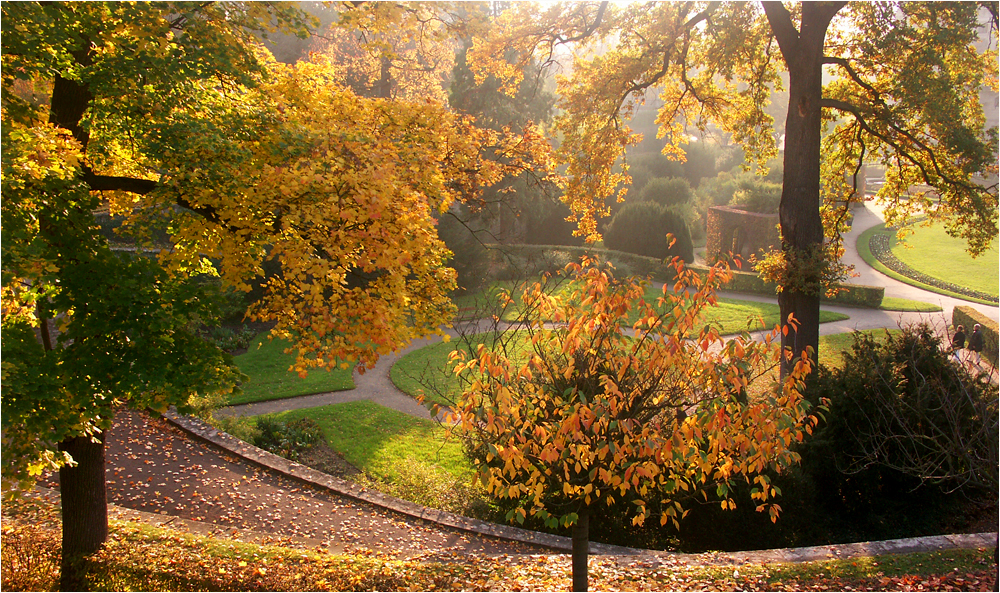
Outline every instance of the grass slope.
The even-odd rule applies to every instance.
[[[295,372],[287,370],[294,364],[295,356],[283,352],[289,343],[279,340],[268,340],[266,332],[254,339],[246,353],[234,357],[237,367],[250,378],[241,387],[242,393],[234,395],[227,404],[232,405],[286,398],[325,392],[353,389],[354,385],[351,369],[337,369],[330,371],[319,369],[311,370],[306,378],[302,378]]]
[[[416,466],[431,467],[459,479],[471,479],[473,472],[458,442],[446,439],[446,429],[436,422],[416,418],[369,401],[352,402],[284,412],[275,416],[286,421],[307,416],[320,426],[330,448],[343,455],[346,460],[364,472],[390,482],[400,481],[413,472]]]
[[[854,335],[853,331],[825,336],[820,336],[819,345],[819,359],[822,364],[831,367],[839,368],[843,366],[843,356],[844,352],[849,351],[854,343]],[[885,335],[896,335],[902,332],[898,329],[885,330],[879,329],[863,330],[861,333],[872,335],[879,339],[884,340]]]

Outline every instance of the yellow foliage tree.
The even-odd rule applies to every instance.
[[[64,576],[71,576],[72,559],[99,549],[107,535],[103,439],[119,404],[158,409],[185,404],[193,394],[231,389],[239,376],[230,359],[191,329],[216,313],[191,277],[218,273],[228,286],[246,290],[272,258],[281,266],[252,315],[276,322],[275,333],[294,342],[298,371],[359,361],[362,371],[380,355],[450,323],[453,307],[447,297],[455,275],[445,264],[447,251],[436,235],[434,219],[457,201],[476,202],[482,189],[517,171],[551,169],[548,142],[532,127],[518,134],[479,129],[440,102],[363,98],[339,86],[337,72],[324,59],[288,66],[277,64],[257,38],[275,28],[307,36],[310,19],[291,3],[91,3],[8,3],[3,5],[3,308],[3,439],[17,454],[3,456],[3,478],[29,482],[40,470],[59,468],[64,518]],[[151,225],[166,227],[168,242],[155,258],[110,249],[93,215],[99,206],[122,216],[140,238]],[[423,11],[371,3],[344,12],[340,25],[386,22],[402,31],[422,28]],[[84,586],[71,578],[65,587]]]
[[[658,136],[664,140],[663,154],[682,161],[691,128],[706,131],[710,124],[733,139],[760,171],[778,151],[772,117],[767,110],[772,92],[788,88],[788,106],[783,133],[783,185],[779,213],[783,251],[766,266],[766,273],[781,286],[778,299],[783,319],[794,313],[801,329],[782,338],[785,348],[817,354],[820,297],[825,285],[847,271],[837,260],[843,248],[839,233],[851,216],[846,204],[862,200],[860,173],[865,162],[877,161],[886,167],[886,184],[879,192],[891,222],[898,224],[917,212],[945,222],[951,234],[967,239],[971,254],[982,254],[998,235],[997,127],[986,128],[981,91],[997,92],[997,5],[967,2],[653,2],[620,4],[604,2],[515,3],[500,19],[500,25],[471,49],[470,58],[482,79],[490,73],[507,82],[512,93],[530,59],[572,58],[572,71],[559,82],[561,116],[556,120],[560,156],[568,176],[564,198],[585,237],[598,239],[597,219],[608,214],[607,200],[623,198],[630,180],[624,150],[641,139],[628,126],[631,116],[651,91],[659,92]],[[909,191],[916,184],[924,184],[934,191]]]
[[[447,99],[444,86],[455,62],[456,41],[448,30],[435,7],[415,3],[408,6],[417,22],[413,27],[400,27],[399,22],[407,13],[402,7],[384,3],[369,10],[366,19],[348,18],[332,23],[327,31],[314,39],[312,51],[329,58],[339,84],[354,91],[359,96],[445,103]]]

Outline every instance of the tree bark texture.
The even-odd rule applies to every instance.
[[[588,592],[588,565],[589,543],[589,509],[584,508],[580,513],[577,522],[572,525],[572,583],[574,592]]]
[[[58,449],[69,453],[77,463],[74,467],[64,466],[60,468],[59,475],[62,510],[62,564],[61,589],[66,591],[86,589],[84,575],[80,572],[79,562],[83,557],[99,550],[108,537],[108,521],[105,476],[105,455],[104,434],[100,432],[95,443],[88,437],[78,437],[61,442]]]
[[[783,183],[779,214],[783,250],[787,261],[793,261],[793,254],[806,254],[822,248],[824,236],[820,210],[821,111],[823,62],[826,31],[832,18],[844,4],[839,2],[802,2],[801,30],[796,30],[790,14],[779,2],[764,2],[764,8],[786,63],[789,75],[789,101],[785,130]],[[782,347],[797,356],[811,347],[813,361],[817,358],[819,337],[820,286],[808,287],[803,291],[801,286],[781,289],[778,299],[783,325],[792,314],[798,325],[796,332],[791,328],[782,338]],[[783,361],[781,375],[786,375],[795,362]],[[805,270],[790,270],[796,277],[801,278]]]

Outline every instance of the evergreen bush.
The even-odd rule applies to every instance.
[[[661,259],[679,257],[686,262],[692,262],[694,258],[692,240],[686,223],[679,215],[660,204],[652,202],[640,202],[625,205],[615,216],[604,231],[604,243],[608,248],[629,253]],[[675,240],[673,246],[668,245],[666,234],[671,233]]]
[[[265,415],[258,418],[256,422],[257,433],[253,438],[253,445],[290,460],[297,461],[302,453],[309,449],[323,438],[321,429],[313,420],[306,418],[301,418],[290,422],[286,422],[272,415]]]
[[[655,178],[649,181],[638,194],[637,202],[654,202],[665,206],[686,205],[692,202],[694,194],[688,181],[682,178],[673,177],[669,178]]]

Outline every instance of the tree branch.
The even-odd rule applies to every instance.
[[[928,185],[936,186],[926,166],[890,136],[874,129],[865,118],[860,109],[852,104],[839,100],[825,97],[821,102],[821,107],[836,109],[851,113],[860,126],[867,132],[883,141],[890,146],[907,161],[919,169],[921,176]],[[935,174],[947,184],[975,190],[981,187],[977,185],[953,178],[944,172],[934,153],[933,149],[906,130],[890,122],[885,122],[889,129],[906,138],[919,148],[928,158]]]
[[[157,181],[137,178],[114,176],[100,175],[95,173],[88,167],[83,167],[82,179],[86,182],[92,191],[124,191],[141,195],[147,195],[161,185]]]
[[[762,5],[771,28],[772,32],[777,40],[783,56],[790,56],[797,51],[799,44],[799,33],[792,21],[791,15],[781,1],[764,1]]]
[[[850,79],[866,90],[874,95],[881,103],[881,94],[873,87],[865,81],[861,79],[859,74],[853,69],[848,60],[838,57],[824,56],[823,64],[833,64],[838,65],[845,70]]]

